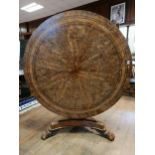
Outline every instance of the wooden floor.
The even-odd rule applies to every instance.
[[[50,138],[44,141],[40,139],[42,133],[48,126],[52,120],[57,120],[59,116],[55,114],[50,112],[41,106],[35,108],[25,113],[20,115],[20,155],[134,155],[135,145],[134,136],[135,138],[135,125],[134,98],[128,97],[123,96],[114,106],[105,112],[95,117],[99,120],[104,122],[106,125],[116,136],[115,141],[111,142],[104,138],[94,134],[84,131],[78,132],[80,131],[69,132],[67,131],[61,132]]]

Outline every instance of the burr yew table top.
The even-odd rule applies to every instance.
[[[82,118],[92,116],[102,112],[111,107],[120,98],[124,82],[125,82],[127,71],[126,63],[127,59],[126,54],[129,50],[127,43],[117,27],[111,24],[108,19],[94,13],[85,11],[69,11],[54,16],[50,18],[43,23],[35,30],[30,39],[27,46],[25,56],[25,76],[31,90],[43,106],[52,111],[61,115],[73,118]]]

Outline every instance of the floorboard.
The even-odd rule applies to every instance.
[[[114,142],[111,142],[104,138],[94,134],[90,133],[85,130],[80,131],[76,131],[70,132],[73,130],[65,130],[50,138],[44,141],[40,139],[42,132],[47,128],[51,121],[59,118],[59,116],[49,111],[41,106],[35,108],[27,112],[20,115],[20,155],[134,155],[135,149],[135,108],[134,110],[135,105],[134,98],[123,96],[115,105],[108,110],[94,117],[97,119],[104,122],[108,128],[114,133],[116,137]]]

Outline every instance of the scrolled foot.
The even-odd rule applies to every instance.
[[[115,137],[116,136],[112,133],[107,131],[105,132],[104,133],[104,137],[111,141],[114,141]]]
[[[55,135],[56,133],[56,131],[49,130],[45,132],[41,135],[41,139],[43,140],[47,140],[46,139]]]
[[[44,132],[41,136],[42,141],[43,140],[46,140],[48,137],[46,133]]]

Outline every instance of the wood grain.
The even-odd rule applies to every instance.
[[[92,12],[82,11],[69,11],[57,15],[50,18],[40,25],[30,38],[25,55],[25,76],[32,91],[43,106],[52,111],[67,117],[74,118],[84,118],[98,114],[106,110],[116,103],[116,101],[120,98],[127,75],[127,53],[129,53],[129,49],[127,43],[117,27],[113,25],[105,18]]]

